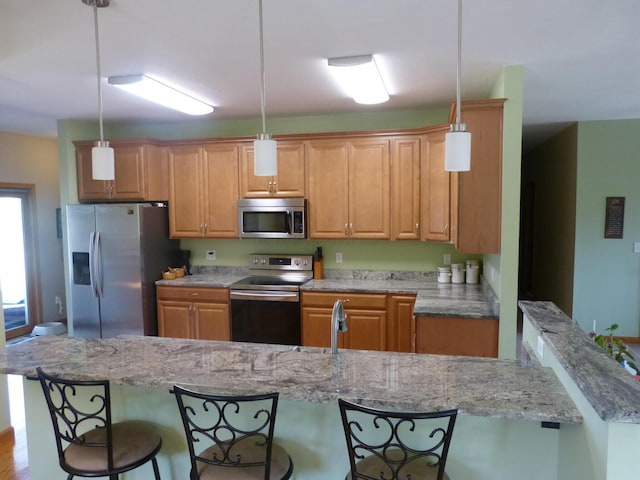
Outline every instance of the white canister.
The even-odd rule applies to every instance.
[[[451,279],[451,269],[448,267],[438,267],[437,272],[437,282],[440,283],[450,283]]]
[[[475,284],[479,283],[479,264],[478,260],[467,260],[466,265],[466,283],[471,284]]]
[[[458,284],[465,283],[465,270],[463,264],[451,264],[451,283]]]

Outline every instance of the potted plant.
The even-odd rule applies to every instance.
[[[618,329],[619,325],[614,322],[612,325],[605,329],[606,334],[597,334],[592,331],[590,335],[597,344],[608,353],[609,356],[613,358],[624,367],[628,371],[637,377],[638,377],[638,369],[634,361],[635,359],[624,344],[622,340],[613,336],[613,332]]]

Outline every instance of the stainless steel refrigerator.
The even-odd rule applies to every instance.
[[[168,215],[166,206],[139,203],[135,204],[100,204],[67,206],[67,226],[70,276],[73,335],[80,337],[111,337],[122,334],[157,335],[155,280],[162,278],[161,271],[167,268],[176,257],[179,247],[178,241],[168,238]]]

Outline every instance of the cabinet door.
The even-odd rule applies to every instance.
[[[302,345],[308,346],[331,348],[331,316],[332,310],[325,308],[304,308],[302,311],[301,325]]]
[[[413,315],[416,297],[415,295],[388,295],[388,311],[387,346],[388,351],[415,353],[415,319]]]
[[[110,200],[110,195],[109,188],[112,188],[112,182],[92,179],[92,157],[91,153],[92,145],[76,145],[76,167],[78,190],[78,200],[81,202],[99,201]]]
[[[349,167],[348,163],[349,147],[348,143],[344,141],[326,140],[310,141],[307,146],[307,163],[308,181],[307,188],[308,196],[309,234],[310,238],[337,239],[346,238],[349,220]]]
[[[170,148],[169,157],[169,209],[170,237],[175,238],[185,238],[202,237],[204,233],[203,197],[201,148],[197,146],[178,146]]]
[[[498,331],[499,323],[498,319],[489,318],[428,317],[419,315],[416,319],[416,353],[422,353],[452,355],[490,357],[498,357]]]
[[[193,338],[191,323],[191,303],[181,302],[162,301],[158,303],[158,332],[160,337],[185,338]]]
[[[421,231],[421,239],[432,241],[450,241],[450,212],[451,208],[450,199],[450,181],[451,173],[444,170],[445,148],[445,136],[449,129],[444,127],[440,130],[431,132],[423,137],[421,173],[422,224]]]
[[[203,148],[203,160],[204,190],[203,194],[204,204],[204,229],[207,238],[238,238],[238,176],[239,172],[238,161],[238,144],[230,144],[208,145]]]
[[[420,228],[420,137],[412,136],[391,139],[391,226],[392,230],[391,239],[418,240]]]
[[[457,173],[458,179],[457,239],[456,248],[461,253],[500,253],[502,173],[502,128],[504,99],[494,99],[462,102],[462,118],[471,134],[471,171]]]
[[[304,144],[300,142],[279,141],[277,146],[278,158],[278,175],[273,177],[254,176],[254,151],[252,145],[245,145],[241,146],[240,163],[240,190],[242,198],[287,197],[304,197],[306,192],[305,185]]]
[[[144,166],[145,146],[141,145],[122,145],[120,146],[114,146],[115,166],[115,184],[113,196],[113,200],[142,201],[145,199]]]
[[[342,337],[344,348],[366,350],[384,351],[387,349],[386,334],[387,316],[386,311],[345,309],[345,313],[347,317],[347,326],[348,330],[344,336]]]
[[[208,304],[200,303],[202,304],[194,304],[194,339],[228,341],[230,340],[230,326],[229,305],[216,303]]]
[[[390,239],[390,166],[389,143],[388,139],[367,139],[351,141],[349,155],[349,234],[350,238]]]

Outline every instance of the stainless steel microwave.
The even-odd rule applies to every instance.
[[[262,199],[242,199],[238,201],[238,214],[239,234],[241,238],[283,238],[302,239],[307,237],[306,226],[306,200],[302,198],[283,198],[277,199],[266,198]]]

